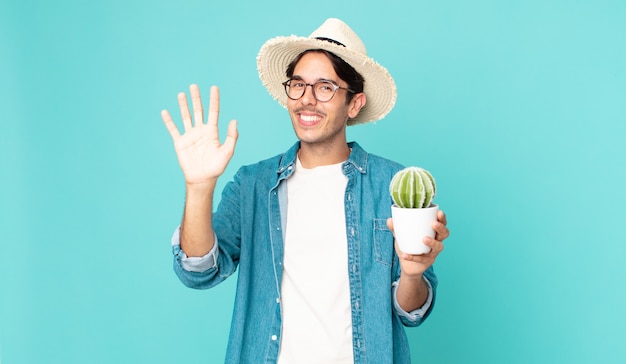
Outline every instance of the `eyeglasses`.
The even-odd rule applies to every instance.
[[[318,102],[329,102],[333,97],[338,89],[343,89],[351,93],[355,92],[351,90],[337,85],[331,81],[320,81],[310,84],[298,79],[291,79],[282,83],[283,86],[288,97],[293,100],[297,100],[303,97],[308,86],[312,87],[313,95]]]

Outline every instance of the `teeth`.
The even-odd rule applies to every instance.
[[[321,118],[318,116],[310,116],[300,115],[301,119],[306,122],[313,122],[318,120]]]

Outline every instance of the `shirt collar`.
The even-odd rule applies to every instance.
[[[360,146],[357,142],[349,142],[348,145],[351,149],[351,152],[348,158],[344,163],[344,169],[351,166],[357,169],[360,173],[367,173],[367,160],[368,154]],[[290,167],[294,170],[297,157],[297,152],[300,147],[300,142],[298,141],[288,150],[281,157],[277,171],[278,174],[282,173]]]

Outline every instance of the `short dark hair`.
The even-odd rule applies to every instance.
[[[363,92],[365,80],[362,75],[357,72],[353,67],[338,56],[332,52],[321,49],[310,49],[301,53],[287,66],[286,73],[287,78],[292,78],[295,68],[297,64],[305,54],[315,52],[325,54],[330,60],[335,71],[339,78],[346,82],[353,93],[348,93],[346,99],[346,103],[350,102],[356,93],[360,93]]]

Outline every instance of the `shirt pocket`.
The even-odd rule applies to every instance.
[[[376,261],[385,265],[392,266],[394,254],[394,238],[392,233],[387,226],[386,221],[388,219],[374,219],[374,253]]]

